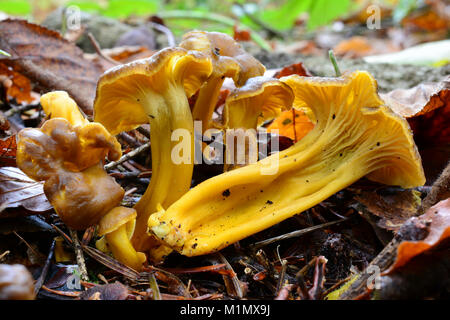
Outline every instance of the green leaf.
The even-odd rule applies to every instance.
[[[322,25],[325,25],[331,22],[335,19],[348,12],[350,5],[350,0],[318,0],[314,1],[313,5],[310,9],[309,15],[310,14],[307,27],[310,30],[314,29]]]
[[[309,30],[315,29],[319,26],[327,24],[340,16],[348,12],[350,8],[351,0],[288,0],[280,7],[265,10],[260,13],[260,19],[267,23],[274,28],[282,31],[292,28],[296,20],[301,14],[305,12],[309,13],[309,18],[307,26]]]
[[[1,0],[0,5],[0,11],[2,11],[6,13],[6,14],[15,15],[27,15],[31,13],[31,6],[28,0]]]

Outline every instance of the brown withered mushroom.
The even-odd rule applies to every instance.
[[[103,170],[103,161],[106,155],[112,160],[118,159],[121,155],[121,147],[115,138],[100,124],[83,121],[81,114],[77,116],[73,101],[66,93],[54,92],[41,96],[41,104],[50,117],[53,115],[66,116],[73,124],[64,118],[53,118],[44,122],[41,128],[26,128],[17,133],[17,165],[23,172],[36,181],[45,181],[44,192],[57,213],[69,227],[79,230],[98,223],[102,216],[119,204],[123,197],[125,191]]]
[[[17,264],[14,265],[0,264],[0,300],[32,300],[35,298],[34,289],[34,284],[33,279],[30,273],[23,265]]]

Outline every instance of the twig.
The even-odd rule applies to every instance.
[[[6,251],[1,254],[0,255],[0,261],[11,252],[8,250]]]
[[[78,236],[76,231],[69,228],[70,236],[72,238],[73,246],[76,256],[77,263],[80,271],[80,279],[84,281],[89,281],[89,280],[86,267],[81,245],[79,241]]]
[[[109,170],[126,161],[132,158],[138,154],[146,150],[150,147],[150,142],[147,142],[134,150],[124,155],[118,160],[114,162],[111,162],[107,164],[104,166],[105,170]]]
[[[39,257],[39,255],[33,247],[22,237],[15,231],[12,232],[28,247],[26,248],[28,248],[34,253],[36,257]]]
[[[281,39],[282,39],[286,38],[284,34],[276,30],[271,27],[254,15],[247,10],[246,7],[239,3],[235,2],[236,5],[240,7],[244,14],[254,23],[269,33],[271,36],[275,36]]]
[[[95,50],[98,55],[105,60],[113,64],[114,65],[120,65],[121,63],[107,56],[105,56],[101,50],[99,43],[97,41],[91,32],[88,32],[87,35]]]
[[[237,276],[232,267],[224,256],[219,252],[216,255],[221,263],[225,264],[227,269],[232,272],[229,272],[233,275],[231,276],[223,276],[225,284],[227,288],[227,291],[229,291],[229,285],[227,285],[228,280],[231,280],[232,286],[233,284],[234,291],[237,297],[241,299],[245,296],[242,289],[241,284]]]
[[[397,234],[375,258],[371,262],[366,268],[366,270],[372,270],[377,269],[383,272],[394,263],[397,255],[397,249],[399,244],[404,240]],[[448,191],[450,167],[448,165],[433,185],[432,189],[428,195],[424,200],[422,205],[417,214],[424,212],[437,202]],[[342,293],[339,299],[344,300],[354,299],[367,293],[367,285],[369,277],[374,273],[364,272],[352,284],[347,290]]]
[[[175,37],[174,36],[171,30],[165,26],[161,24],[150,21],[148,22],[147,22],[151,27],[165,34],[167,38],[169,48],[170,47],[175,47],[176,45]]]
[[[210,12],[187,11],[177,10],[161,12],[157,15],[162,19],[185,19],[206,20],[222,24],[231,27],[233,27],[239,23],[236,20],[222,15]],[[262,48],[268,51],[272,51],[271,46],[256,32],[248,28],[245,29],[251,32],[250,33],[252,40],[256,43]]]
[[[6,118],[10,117],[16,113],[21,113],[35,108],[39,108],[40,106],[39,102],[38,104],[31,104],[12,108],[3,113]]]
[[[396,256],[398,246],[401,242],[401,240],[394,237],[391,241],[372,261],[366,268],[366,270],[374,270],[374,267],[379,269],[381,272],[385,270],[393,263]],[[365,272],[360,275],[360,277],[355,280],[349,288],[340,295],[339,300],[351,300],[365,293],[367,288],[367,284],[370,276],[373,276],[373,273]]]
[[[295,231],[282,235],[254,243],[254,244],[250,245],[250,248],[255,249],[265,246],[274,242],[291,238],[301,236],[319,229],[343,222],[348,220],[350,218],[346,218],[326,223],[310,227]]]
[[[47,276],[51,261],[52,258],[54,253],[55,244],[56,242],[54,238],[53,240],[50,247],[49,253],[48,255],[45,263],[40,276],[35,284],[34,290],[35,296],[39,292]]]
[[[419,210],[419,214],[425,213],[427,210],[438,202],[447,198],[450,196],[450,161],[446,167],[441,174],[436,180],[433,184],[431,190],[428,194],[423,201]]]

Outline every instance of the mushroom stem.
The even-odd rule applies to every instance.
[[[211,127],[210,122],[217,103],[221,88],[224,81],[224,77],[215,77],[211,76],[205,84],[200,88],[198,96],[194,106],[192,110],[193,120],[200,120],[202,123],[203,132],[204,132]]]
[[[187,99],[182,86],[169,86],[164,94],[153,94],[147,92],[145,96],[141,98],[143,108],[148,116],[151,132],[152,177],[146,191],[135,207],[137,213],[136,228],[132,240],[137,251],[145,251],[151,243],[147,232],[147,221],[151,213],[157,211],[158,203],[166,208],[188,191],[190,186],[193,170],[193,162],[192,158],[194,145],[193,140],[193,120]],[[185,136],[181,142],[172,140],[172,134],[176,129],[180,129],[189,134],[190,141],[184,141]],[[172,152],[180,142],[185,147],[180,155]],[[185,156],[185,162],[178,163],[174,157]],[[189,154],[185,155],[186,150]]]
[[[131,244],[128,237],[127,227],[125,223],[116,230],[112,232],[105,235],[106,240],[111,251],[116,259],[127,266],[139,271],[146,259],[145,254],[136,251]]]
[[[313,206],[365,176],[372,180],[407,188],[422,185],[425,180],[418,153],[413,141],[407,122],[386,107],[376,94],[376,81],[366,72],[357,72],[339,79],[315,79],[292,76],[284,80],[295,92],[294,107],[311,107],[317,124],[304,138],[289,148],[253,164],[224,173],[205,181],[189,191],[165,211],[161,210],[149,217],[149,230],[174,249],[187,256],[201,255],[219,250],[235,242],[280,222]]]

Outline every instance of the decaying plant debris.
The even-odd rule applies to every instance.
[[[234,38],[213,32],[189,32],[179,44],[159,51],[126,46],[120,53],[108,53],[97,46],[97,54],[89,57],[71,41],[42,26],[19,20],[0,20],[0,48],[12,56],[0,55],[0,101],[0,134],[0,283],[0,299],[179,300],[275,299],[280,300],[448,298],[450,215],[449,205],[450,99],[448,80],[377,94],[376,78],[364,71],[347,72],[341,77],[316,77],[306,62],[287,65],[279,61],[280,70],[265,70],[266,52],[260,62],[242,48]],[[194,138],[193,120],[203,119],[207,128],[262,128],[278,131],[282,170],[277,176],[257,175],[258,164],[244,163],[235,167],[201,164],[181,166],[170,164],[171,131],[185,127]],[[262,143],[270,146],[278,136],[271,134]],[[379,273],[378,286],[370,283],[374,270]],[[24,269],[10,264],[25,264],[32,276]],[[82,208],[84,216],[76,214]]]

